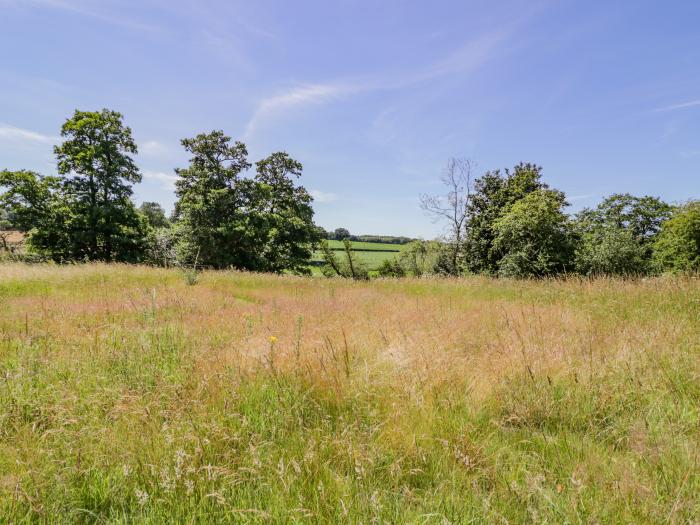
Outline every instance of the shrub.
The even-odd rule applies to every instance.
[[[378,270],[379,277],[389,277],[398,278],[406,276],[406,271],[401,264],[397,259],[385,259],[382,264]]]
[[[678,272],[695,272],[700,271],[700,201],[693,201],[678,209],[672,218],[662,224],[661,230],[654,244],[654,266],[661,271]]]
[[[586,275],[636,275],[648,273],[649,268],[648,259],[646,255],[646,248],[637,241],[630,230],[613,227],[601,229],[583,234],[575,254],[575,267],[577,272]]]
[[[573,245],[569,220],[562,210],[566,204],[562,193],[552,190],[539,189],[529,194],[515,203],[508,212],[494,223],[495,237],[492,250],[499,256],[498,273],[504,277],[538,277],[552,275],[565,271],[571,264]]]

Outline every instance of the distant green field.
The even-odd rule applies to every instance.
[[[382,243],[358,242],[352,242],[352,248],[360,261],[366,266],[368,270],[375,270],[380,267],[385,260],[397,257],[405,245]],[[329,246],[341,256],[344,249],[342,241],[329,240]],[[323,262],[322,252],[316,250],[312,260],[316,267]]]
[[[368,251],[391,252],[399,252],[404,245],[384,243],[360,242],[351,242],[353,251]],[[344,246],[342,241],[330,240],[328,242],[331,249],[338,250],[344,250]]]

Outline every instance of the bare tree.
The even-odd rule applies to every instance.
[[[450,158],[448,162],[441,180],[447,189],[447,195],[434,195],[420,194],[420,201],[421,209],[433,218],[433,222],[446,221],[448,225],[448,237],[450,254],[451,273],[458,274],[459,264],[464,251],[469,202],[471,197],[471,173],[476,164],[467,158]]]

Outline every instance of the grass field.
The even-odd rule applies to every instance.
[[[198,284],[189,287],[179,271],[98,264],[79,266],[0,266],[0,514],[2,523],[435,523],[696,523],[700,518],[700,282],[689,279],[512,282],[483,279],[352,282],[220,272],[203,273]]]
[[[365,265],[368,270],[376,270],[385,260],[393,258],[399,255],[404,245],[397,244],[362,242],[352,242],[352,249],[359,260]],[[330,240],[328,242],[331,249],[337,252],[339,258],[344,257],[344,246],[342,241]],[[317,264],[323,262],[322,252],[316,251],[311,259]]]

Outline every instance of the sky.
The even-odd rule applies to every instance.
[[[51,145],[58,143],[60,126],[76,110],[114,109],[122,113],[140,148],[136,159],[144,178],[134,189],[135,202],[157,201],[172,210],[174,168],[186,166],[188,158],[179,140],[219,128],[247,145],[252,163],[282,149],[305,165],[301,183],[313,194],[316,223],[328,229],[344,227],[356,234],[379,234],[431,238],[444,231],[419,209],[419,194],[441,194],[440,177],[449,157],[467,157],[476,163],[475,175],[529,161],[543,166],[544,181],[568,194],[571,213],[615,192],[655,195],[674,203],[700,197],[700,2],[693,0],[572,1],[362,0],[0,0],[0,169],[31,169],[47,175],[57,173]]]

